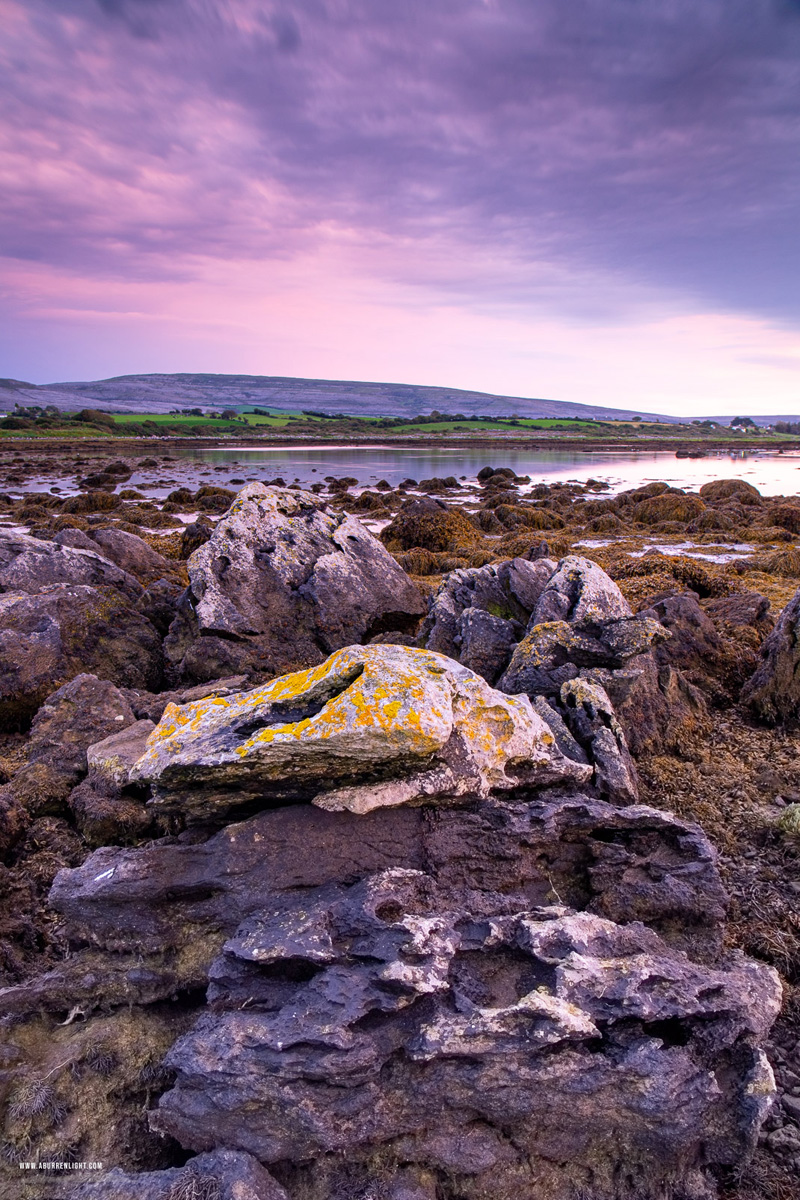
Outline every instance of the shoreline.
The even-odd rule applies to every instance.
[[[765,443],[759,439],[745,442],[739,437],[715,440],[713,444],[698,438],[599,438],[595,439],[515,436],[455,437],[450,435],[389,437],[385,435],[348,442],[342,435],[325,437],[271,435],[267,439],[251,434],[246,437],[233,436],[196,438],[154,435],[142,438],[107,437],[71,439],[55,437],[0,436],[0,452],[17,447],[40,448],[43,453],[63,452],[65,444],[75,449],[108,451],[111,446],[119,447],[121,453],[138,451],[151,446],[198,449],[250,447],[250,443],[258,442],[257,449],[283,448],[289,446],[339,446],[346,442],[354,449],[362,447],[464,449],[490,447],[515,450],[564,450],[590,453],[603,451],[648,452],[702,452],[707,456],[734,451],[747,454],[762,453],[780,454],[800,451],[800,440]]]

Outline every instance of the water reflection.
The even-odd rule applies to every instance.
[[[608,482],[615,491],[661,479],[675,486],[696,488],[713,479],[731,477],[745,478],[764,494],[796,494],[800,485],[800,455],[756,454],[729,452],[711,455],[702,459],[677,459],[672,451],[636,452],[553,450],[496,447],[395,447],[383,445],[344,445],[248,446],[202,448],[188,447],[171,451],[200,470],[204,467],[228,467],[232,476],[265,479],[281,476],[288,482],[311,483],[326,476],[353,476],[363,487],[383,479],[394,485],[407,478],[418,480],[438,475],[473,479],[484,465],[509,466],[522,475],[530,475],[534,482],[584,481],[593,478]]]

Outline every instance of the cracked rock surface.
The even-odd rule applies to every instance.
[[[551,731],[524,696],[507,696],[489,687],[481,678],[445,656],[393,644],[343,648],[318,668],[282,677],[250,692],[168,708],[147,741],[146,750],[130,772],[131,782],[151,784],[156,805],[178,806],[197,820],[263,799],[308,800],[321,807],[359,812],[407,803],[441,803],[465,795],[479,797],[532,784],[588,780],[592,768],[562,755]]]
[[[381,543],[356,518],[330,509],[313,494],[251,483],[242,489],[208,541],[188,558],[190,588],[166,639],[165,650],[174,678],[198,682],[241,671],[254,675],[279,674],[322,661],[330,652],[388,630],[413,630],[426,607],[418,590]]]
[[[637,698],[662,687],[653,647],[667,636],[652,612],[634,616],[609,576],[584,558],[521,560],[454,574],[437,593],[418,645],[348,644],[320,662],[328,636],[364,641],[400,611],[370,609],[363,597],[380,595],[370,549],[330,550],[346,523],[294,493],[247,488],[206,546],[170,645],[183,639],[178,673],[192,679],[192,653],[208,648],[208,672],[228,647],[241,650],[241,674],[166,694],[144,672],[120,671],[119,685],[85,674],[50,696],[33,724],[25,763],[0,796],[18,838],[42,837],[69,812],[86,848],[49,876],[48,921],[60,950],[41,973],[0,990],[0,1101],[4,1102],[3,1162],[35,1154],[103,1160],[100,1178],[30,1173],[25,1200],[514,1200],[709,1200],[748,1158],[772,1109],[776,1087],[763,1051],[782,998],[776,971],[728,949],[727,904],[714,849],[698,825],[638,802],[638,778],[627,746]],[[304,669],[244,691],[277,628],[251,628],[271,607],[298,615],[298,638],[280,651],[302,657]],[[352,607],[323,620],[325,588],[349,554]],[[59,583],[59,594],[97,590]],[[25,829],[37,802],[47,811]]]

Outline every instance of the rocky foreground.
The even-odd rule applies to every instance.
[[[569,520],[532,499],[509,505],[510,474],[491,472],[477,513],[432,497],[395,500],[379,540],[348,510],[368,503],[335,486],[328,496],[250,483],[221,515],[162,542],[111,519],[61,514],[0,531],[0,710],[6,730],[0,792],[0,888],[2,1196],[93,1200],[668,1200],[792,1196],[800,1183],[800,1064],[797,1017],[800,791],[793,725],[800,711],[797,597],[774,620],[768,596],[746,585],[761,574],[669,560],[636,572],[607,550],[603,566],[553,539]],[[613,503],[582,521],[645,524],[669,510],[718,529],[737,505],[780,545],[779,505],[752,499],[742,481],[726,481],[704,500],[655,485],[633,499],[572,497],[569,510]],[[510,508],[547,515],[512,536],[497,532]]]

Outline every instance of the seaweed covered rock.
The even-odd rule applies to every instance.
[[[383,543],[391,550],[402,551],[417,547],[431,551],[453,551],[474,546],[480,541],[480,533],[465,513],[431,497],[406,501],[392,522],[383,529],[380,536]]]
[[[329,652],[388,630],[413,629],[425,609],[420,593],[382,545],[352,516],[333,512],[313,494],[251,483],[241,491],[208,540],[188,558],[190,588],[165,641],[165,652],[174,678],[199,682],[242,671],[255,676],[273,675],[322,661]]]
[[[122,731],[136,720],[123,694],[114,685],[93,675],[82,673],[48,697],[34,718],[26,748],[26,761],[8,782],[0,788],[0,805],[6,816],[0,827],[0,851],[5,851],[17,841],[30,822],[38,817],[65,813],[68,795],[88,769],[87,754],[91,744],[108,735]]]
[[[21,592],[0,594],[0,718],[13,726],[26,723],[49,694],[81,673],[92,673],[119,686],[157,690],[162,678],[161,640],[152,624],[135,610],[115,588],[49,584],[33,595]]]
[[[130,772],[130,782],[151,784],[155,803],[201,820],[256,802],[310,800],[319,807],[365,812],[378,807],[451,800],[460,796],[485,797],[491,793],[568,780],[585,780],[591,769],[563,757],[546,725],[524,697],[495,692],[477,675],[442,655],[394,644],[340,649],[320,667],[280,678],[250,692],[168,708],[148,740],[146,751]]]
[[[100,547],[91,543],[91,549],[76,548],[53,541],[45,541],[24,534],[4,530],[0,532],[0,592],[16,592],[39,593],[45,586],[61,583],[114,587],[130,599],[136,600],[142,593],[142,586],[134,576],[104,555]]]
[[[684,523],[697,518],[705,509],[706,505],[699,496],[671,491],[641,500],[633,509],[633,519],[648,525],[652,525],[667,521]]]
[[[784,724],[792,728],[800,724],[800,589],[780,614],[774,629],[766,638],[761,649],[761,661],[752,677],[746,684],[742,692],[742,700],[760,718],[770,724]]]
[[[735,500],[741,503],[760,504],[762,495],[756,487],[744,480],[735,478],[712,480],[702,485],[699,490],[700,497],[707,503]]]

